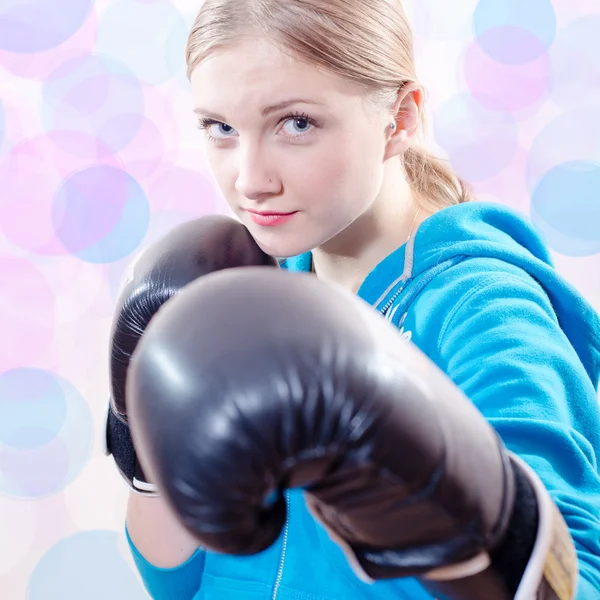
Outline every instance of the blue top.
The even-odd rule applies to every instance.
[[[365,280],[357,294],[381,312],[441,368],[476,405],[501,436],[508,448],[527,462],[538,474],[565,518],[577,548],[580,570],[577,600],[600,599],[600,477],[597,464],[600,451],[600,414],[597,392],[600,364],[600,318],[580,294],[555,272],[549,252],[531,226],[514,212],[496,204],[473,202],[443,209],[423,222],[413,238],[378,264]],[[300,491],[287,492],[288,522],[278,541],[262,553],[247,557],[226,556],[200,549],[184,564],[172,569],[157,569],[144,560],[128,537],[138,569],[151,596],[159,600],[241,599],[248,600],[433,600],[415,579],[398,579],[365,584],[354,575],[343,554],[305,508]],[[309,253],[282,261],[283,269],[309,271],[312,257]]]

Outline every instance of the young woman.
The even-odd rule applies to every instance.
[[[418,143],[423,121],[423,95],[413,65],[411,33],[399,0],[205,0],[191,32],[186,54],[199,126],[205,136],[206,158],[225,199],[265,255],[280,257],[283,269],[314,272],[318,279],[345,287],[380,311],[457,384],[499,434],[505,445],[535,470],[565,519],[576,550],[579,565],[578,600],[600,597],[600,419],[596,392],[600,367],[599,320],[591,307],[554,271],[548,251],[526,221],[500,206],[473,201],[462,182]],[[288,527],[276,542],[261,553],[244,557],[205,552],[160,498],[132,493],[127,516],[128,539],[143,580],[154,598],[265,598],[323,600],[355,598],[429,600],[433,597],[415,579],[382,580],[372,585],[359,581],[338,548],[292,495]]]

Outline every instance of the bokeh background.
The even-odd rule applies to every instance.
[[[0,597],[4,600],[134,600],[148,598],[136,573],[125,542],[123,527],[127,489],[101,447],[108,389],[108,333],[120,280],[135,254],[176,224],[207,213],[228,213],[203,160],[184,65],[185,37],[202,0],[0,0]],[[558,270],[600,311],[600,2],[594,0],[404,0],[414,30],[418,72],[428,92],[429,136],[431,144],[474,188],[480,199],[504,203],[526,216],[539,228],[553,252]]]

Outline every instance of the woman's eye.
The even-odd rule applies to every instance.
[[[203,131],[209,141],[213,142],[223,140],[231,136],[231,132],[235,131],[232,127],[224,123],[208,118],[199,119],[197,126],[199,130]]]
[[[216,123],[211,126],[215,128],[211,133],[214,135],[219,135],[221,134],[227,137],[235,130],[230,126],[225,123]]]
[[[287,120],[284,124],[284,129],[288,135],[303,134],[310,130],[312,125],[308,119],[303,117],[294,117]]]

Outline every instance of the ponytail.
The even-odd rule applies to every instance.
[[[404,153],[403,164],[409,184],[416,194],[418,204],[427,210],[436,210],[456,204],[471,201],[473,197],[466,184],[442,160],[435,157],[423,148],[417,147],[411,147]]]

